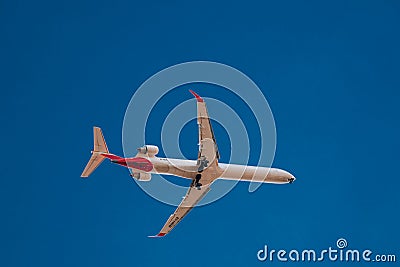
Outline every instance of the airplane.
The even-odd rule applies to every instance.
[[[209,191],[213,182],[218,179],[248,181],[264,183],[283,184],[292,183],[296,178],[290,173],[282,169],[252,166],[219,163],[220,156],[210,119],[205,102],[198,94],[191,90],[189,90],[197,100],[197,117],[199,140],[198,160],[189,160],[165,158],[156,157],[159,151],[159,147],[152,145],[146,145],[137,149],[138,153],[135,157],[125,158],[110,153],[106,144],[102,131],[99,127],[94,127],[94,147],[90,159],[80,177],[86,178],[107,158],[113,163],[123,166],[128,168],[132,178],[141,181],[150,181],[152,173],[159,174],[172,175],[188,179],[192,181],[186,194],[174,213],[169,218],[158,234],[150,237],[162,237],[168,234],[199,202]]]

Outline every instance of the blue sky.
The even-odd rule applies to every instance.
[[[17,1],[0,2],[0,44],[2,148],[0,189],[1,221],[0,266],[11,266],[235,266],[285,265],[290,263],[258,262],[255,253],[266,244],[273,248],[322,249],[333,246],[339,237],[345,237],[351,248],[370,249],[378,253],[398,253],[399,227],[399,178],[398,169],[400,145],[399,109],[399,46],[400,7],[398,1],[275,1],[262,4],[250,1],[240,3],[203,1],[192,3],[187,2],[79,1]],[[154,200],[141,191],[123,168],[104,163],[87,181],[79,178],[92,146],[92,125],[103,127],[109,149],[116,154],[122,154],[121,133],[124,112],[134,91],[150,76],[168,66],[192,60],[210,60],[230,65],[247,74],[261,88],[273,111],[277,128],[277,149],[274,165],[290,170],[298,179],[290,186],[263,185],[256,193],[247,193],[248,184],[240,184],[227,196],[211,205],[195,209],[167,238],[154,240],[146,237],[157,232],[174,208]],[[165,99],[166,109],[192,96],[186,92],[179,97]],[[191,156],[196,145],[185,142],[185,134],[179,138],[185,154]],[[215,126],[218,141],[223,149],[226,135],[219,126]],[[219,93],[206,87],[204,96],[216,97]],[[196,125],[188,126],[182,133],[190,133]],[[231,96],[222,94],[218,97],[231,101]],[[154,127],[162,122],[154,118]],[[326,266],[337,264],[325,262]]]

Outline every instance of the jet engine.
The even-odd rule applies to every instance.
[[[139,153],[143,154],[147,154],[149,158],[150,157],[153,157],[158,154],[159,150],[160,149],[156,146],[152,145],[146,145],[137,149]]]

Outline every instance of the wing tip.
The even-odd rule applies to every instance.
[[[166,233],[159,233],[159,234],[151,236],[147,236],[150,238],[158,238],[162,237],[166,235]]]
[[[197,102],[203,102],[203,100],[197,93],[192,90],[189,90],[190,93],[194,95],[197,100]]]

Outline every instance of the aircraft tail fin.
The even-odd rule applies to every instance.
[[[81,177],[85,178],[89,176],[103,161],[106,157],[102,154],[109,154],[109,151],[103,135],[101,130],[98,126],[93,128],[94,136],[94,149],[88,163],[87,164],[84,170],[81,175]]]

